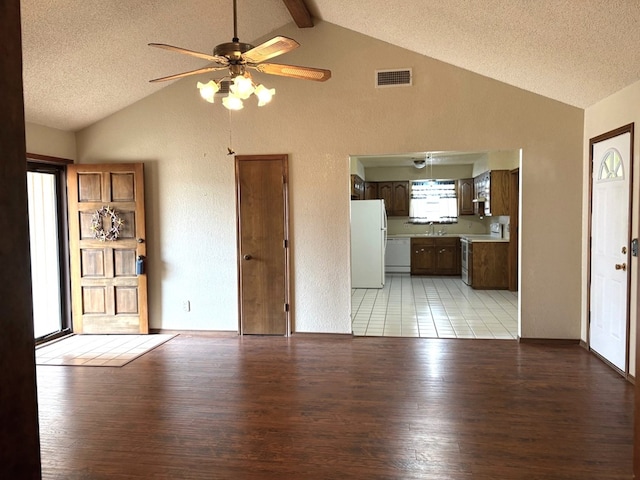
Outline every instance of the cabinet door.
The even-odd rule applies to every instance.
[[[411,239],[411,274],[416,275],[423,275],[434,274],[436,269],[435,260],[435,246],[433,241],[422,239]]]
[[[378,183],[376,182],[365,182],[365,200],[376,199],[378,199]]]
[[[490,202],[487,202],[485,214],[494,216],[505,215],[509,215],[509,182],[510,174],[508,170],[494,170],[490,172]]]
[[[393,215],[398,216],[409,216],[409,182],[405,181],[403,182],[393,182]]]
[[[508,269],[507,271],[508,246],[508,242],[473,242],[473,268],[469,273],[473,275],[472,280],[472,287],[478,289],[508,289]]]
[[[474,183],[473,194],[475,198],[478,198],[484,196],[484,186],[483,188],[484,176],[480,175],[475,177],[473,181]],[[484,204],[476,202],[473,202],[473,214],[475,215],[484,214]]]
[[[454,275],[457,273],[457,269],[459,252],[457,245],[460,241],[456,238],[436,238],[434,251],[435,259],[435,274],[440,275]]]
[[[454,246],[450,246],[435,247],[436,267],[436,274],[441,275],[454,275],[456,272],[456,250]]]
[[[378,182],[378,198],[383,199],[384,201],[386,212],[389,217],[393,215],[393,182]]]
[[[474,205],[472,201],[474,193],[474,179],[459,179],[458,182],[458,215],[474,215]]]

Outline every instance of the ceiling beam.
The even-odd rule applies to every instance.
[[[300,28],[306,28],[313,27],[313,21],[310,13],[304,1],[305,0],[283,0],[284,3],[291,15],[296,24]]]

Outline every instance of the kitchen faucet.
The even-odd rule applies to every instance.
[[[432,220],[430,223],[429,221],[430,228],[430,232],[426,232],[430,235],[433,236],[435,234],[434,229],[434,225]]]

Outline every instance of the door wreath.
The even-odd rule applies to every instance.
[[[124,222],[120,217],[116,211],[109,206],[104,206],[95,212],[92,218],[91,230],[93,231],[94,238],[103,241],[115,241],[119,237],[121,228],[124,224]],[[104,222],[105,218],[109,218],[110,226],[105,229]]]

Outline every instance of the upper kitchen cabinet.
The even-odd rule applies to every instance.
[[[377,182],[378,198],[383,199],[385,203],[386,210],[388,216],[409,216],[409,181],[395,181],[393,182]]]
[[[460,179],[457,181],[458,195],[458,215],[474,215],[474,205],[473,201],[474,195],[474,179],[468,178],[466,179]]]
[[[365,183],[363,179],[355,174],[351,174],[351,200],[360,200],[364,199],[364,195]]]
[[[365,182],[364,191],[364,196],[365,200],[375,199],[379,199],[378,192],[378,182]]]
[[[490,216],[494,216],[509,215],[509,181],[510,175],[509,170],[492,170],[483,173],[474,178],[474,185],[475,197],[473,210],[475,214]]]

